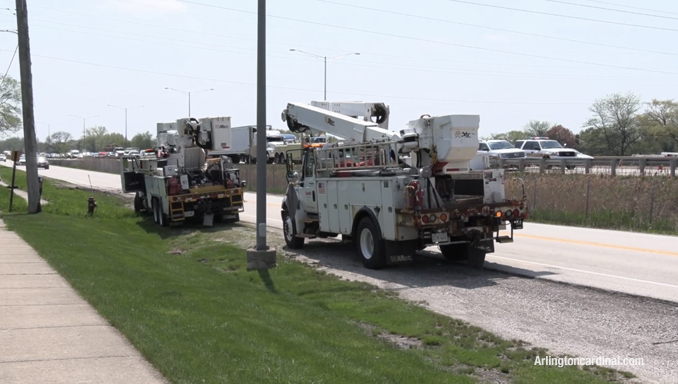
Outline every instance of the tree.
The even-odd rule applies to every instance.
[[[606,146],[609,154],[614,155],[624,156],[628,154],[632,146],[638,142],[641,138],[639,127],[639,120],[637,114],[641,106],[639,97],[631,93],[626,95],[614,94],[602,99],[596,100],[589,109],[593,113],[593,117],[586,122],[586,126],[599,131],[600,135]]]
[[[555,140],[567,147],[572,148],[577,148],[578,146],[577,139],[574,134],[570,129],[566,128],[559,124],[553,127],[546,132],[546,136],[550,139]]]
[[[23,138],[11,137],[3,141],[0,141],[0,151],[4,151],[7,150],[12,151],[16,150],[20,151],[24,151],[24,147]]]
[[[547,132],[553,125],[547,121],[531,120],[524,126],[523,133],[524,131],[525,136],[530,137],[546,136]]]
[[[21,97],[20,83],[11,77],[7,76],[0,77],[0,136],[14,133],[20,129],[22,120],[20,116],[22,112],[21,107],[22,100]]]
[[[678,104],[672,100],[660,100],[654,99],[649,103],[646,112],[639,116],[639,122],[645,136],[655,136],[665,140],[659,140],[662,150],[671,151],[669,148],[675,148],[678,143]]]
[[[50,135],[49,140],[52,146],[56,149],[58,153],[66,153],[69,147],[69,143],[72,139],[72,135],[68,132],[59,131],[54,133]]]
[[[153,136],[150,132],[147,131],[143,133],[137,134],[132,138],[131,142],[131,146],[142,149],[152,148],[156,146]]]

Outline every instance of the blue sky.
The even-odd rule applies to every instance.
[[[383,101],[391,106],[391,129],[395,130],[423,114],[480,114],[482,136],[521,128],[530,119],[549,120],[579,132],[589,115],[589,104],[609,94],[634,92],[645,100],[674,98],[678,75],[678,53],[673,43],[678,35],[678,2],[654,0],[640,2],[628,0],[513,0],[423,1],[293,0],[267,2],[267,124],[283,128],[280,113],[288,101],[307,102],[323,98],[323,61],[289,49],[299,49],[325,57],[360,52],[328,61],[327,100]],[[188,91],[215,90],[193,93],[191,107],[194,117],[231,116],[233,125],[256,124],[256,1],[178,0],[28,0],[37,135],[43,141],[50,123],[51,132],[68,131],[77,138],[82,135],[82,120],[68,115],[87,116],[86,126],[105,125],[110,131],[124,133],[124,111],[107,105],[128,106],[128,136],[145,131],[155,132],[157,122],[173,121],[188,114],[187,95],[164,88],[169,87]],[[0,38],[0,68],[6,69],[16,46],[16,34],[1,33]],[[16,29],[16,19],[9,10],[0,11],[2,29]],[[17,57],[9,69],[9,75],[19,78]],[[14,8],[14,0],[0,0],[0,7]],[[603,22],[553,16],[536,12],[599,20]],[[496,7],[506,7],[532,11],[526,12]]]

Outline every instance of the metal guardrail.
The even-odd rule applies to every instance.
[[[551,173],[558,172],[562,173],[605,174],[613,176],[623,175],[646,176],[667,176],[676,177],[676,170],[678,163],[678,157],[652,157],[630,156],[623,157],[607,156],[603,156],[590,159],[573,158],[569,159],[556,159],[533,157],[529,157],[517,159],[506,159],[490,158],[490,166],[502,168],[509,170],[514,169],[523,172]]]

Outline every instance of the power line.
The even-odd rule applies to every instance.
[[[604,47],[629,50],[647,53],[652,53],[666,55],[678,56],[678,53],[665,52],[629,47],[572,39],[558,37],[524,32],[500,28],[492,27],[449,20],[398,12],[387,10],[342,3],[326,0],[316,0],[316,1],[348,7],[373,11],[409,17],[431,21],[436,21],[450,24],[466,26],[492,30],[542,38],[585,44]]]
[[[445,45],[492,52],[528,57],[565,62],[569,62],[581,64],[612,68],[676,75],[678,73],[648,69],[596,63],[570,59],[553,57],[517,52],[453,43],[433,40],[383,32],[372,31],[358,28],[340,26],[331,24],[298,19],[282,16],[268,15],[268,17],[273,18],[315,25],[359,32],[377,35],[430,43],[442,45]],[[184,0],[176,0],[178,1],[215,8],[250,14],[255,13],[251,11],[246,11],[232,8],[200,3],[194,1]]]
[[[574,3],[565,1],[555,0],[543,0],[548,2],[557,3],[581,7],[604,10],[622,13],[652,17],[665,19],[678,20],[678,18],[674,17],[650,14],[638,12],[621,10],[611,8],[596,6]]]
[[[31,54],[35,57],[98,67],[150,74],[173,77],[186,78],[196,80],[208,81],[225,83],[239,85],[256,86],[256,83],[218,79],[195,76],[174,74],[142,69],[130,68],[97,63],[87,62],[69,59],[41,55]],[[506,101],[460,100],[444,99],[420,98],[404,96],[400,96],[346,92],[332,92],[339,94],[359,96],[379,97],[395,99],[399,99],[423,101],[450,102],[468,103],[489,104],[516,104],[539,105],[589,105],[584,103],[543,102],[526,102]],[[316,92],[320,90],[285,86],[267,85],[270,88]]]
[[[468,74],[482,76],[492,76],[547,79],[578,79],[599,80],[603,81],[608,80],[634,80],[643,81],[647,80],[651,81],[658,80],[666,81],[666,78],[630,78],[591,76],[564,75],[519,73],[474,70],[470,69],[459,68],[450,70],[441,68],[405,65],[393,66],[386,66],[381,62],[369,61],[361,60],[359,63],[355,62],[341,62],[338,64],[368,68],[384,68],[400,70],[431,72],[454,74]],[[249,53],[188,45],[183,45],[165,42],[152,41],[141,39],[135,39],[124,36],[118,36],[88,32],[89,35],[102,36],[112,38],[123,39],[126,41],[134,41],[195,49],[226,52],[244,55],[256,56],[255,52]],[[280,52],[269,52],[268,54],[274,57],[309,62],[314,60],[295,57],[291,57],[286,51],[283,56]],[[67,29],[40,25],[33,22],[33,28],[44,28],[77,33],[83,33],[79,30]],[[108,30],[74,25],[74,27],[79,28],[99,30],[110,32],[115,32]],[[485,63],[471,62],[474,64],[495,64],[493,63]],[[542,66],[530,66],[528,67],[549,68]],[[54,24],[65,25],[62,23],[48,22]],[[247,48],[235,48],[246,50],[254,50]],[[134,34],[140,36],[147,36],[153,38],[153,36]],[[217,47],[220,45],[208,44]],[[394,56],[403,58],[406,56]],[[190,40],[184,42],[192,43]],[[376,64],[374,65],[364,65],[366,64]]]
[[[17,45],[15,49],[11,59],[4,76],[2,84],[4,85],[5,78],[6,78],[10,69],[17,52],[19,46]]]
[[[671,14],[678,15],[678,12],[674,12],[652,9],[644,8],[618,4],[604,1],[592,0],[583,0],[588,2],[593,3],[603,4],[616,6],[621,8],[634,9],[653,12]]]
[[[564,18],[588,21],[616,25],[627,26],[632,27],[667,31],[678,32],[678,29],[651,26],[636,24],[618,22],[574,16],[559,14],[515,8],[486,4],[477,3],[468,1],[458,0],[449,0],[447,1],[472,5],[492,8],[509,10],[522,12],[536,14],[545,15]]]

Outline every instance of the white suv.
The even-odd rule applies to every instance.
[[[491,158],[500,158],[507,159],[518,158],[522,158],[526,157],[526,152],[520,149],[514,147],[511,143],[506,140],[485,140],[479,142],[479,152],[487,153]]]
[[[515,143],[515,148],[519,148],[526,152],[528,156],[535,157],[542,157],[554,159],[564,159],[577,158],[578,152],[573,149],[563,147],[558,141],[550,139],[546,137],[535,137],[525,140],[517,140]]]

